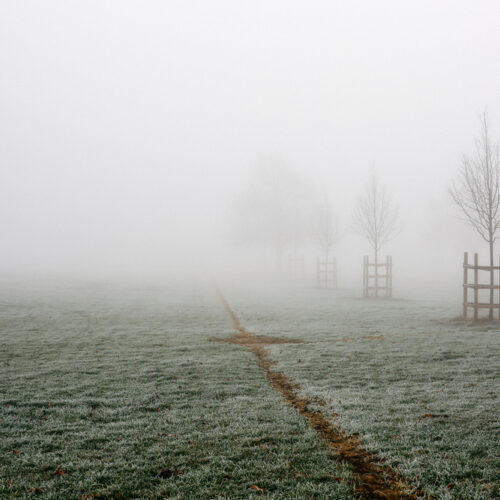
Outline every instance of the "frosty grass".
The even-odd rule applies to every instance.
[[[253,355],[240,346],[210,342],[209,338],[233,335],[233,326],[213,289],[87,285],[54,285],[49,290],[15,286],[0,292],[0,497],[95,498],[356,498],[349,471],[300,416],[271,387]],[[225,296],[245,327],[252,333],[302,339],[308,343],[271,345],[268,349],[277,369],[301,385],[301,396],[323,398],[328,405],[314,407],[349,433],[359,434],[366,448],[403,473],[410,483],[439,498],[494,498],[500,496],[498,400],[500,337],[498,326],[474,326],[451,320],[460,312],[457,302],[425,300],[363,301],[350,292],[317,290],[306,286],[247,288],[225,285]]]

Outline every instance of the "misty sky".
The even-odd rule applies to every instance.
[[[279,157],[327,193],[348,233],[352,207],[373,164],[399,206],[404,230],[391,249],[403,260],[424,253],[447,261],[482,244],[455,218],[445,189],[459,167],[462,154],[473,150],[473,138],[479,129],[478,115],[487,106],[494,138],[500,138],[500,2],[496,1],[226,1],[35,1],[3,0],[0,4],[0,216],[2,235],[0,272],[142,271],[180,266],[183,259],[203,260],[207,255],[233,251],[226,229],[228,204],[245,187],[259,158]],[[359,260],[367,250],[363,240],[348,234],[341,250]],[[448,231],[450,244],[439,234]]]

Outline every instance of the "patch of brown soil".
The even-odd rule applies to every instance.
[[[395,499],[414,500],[420,498],[430,498],[423,492],[409,485],[401,475],[395,470],[386,465],[382,465],[377,457],[365,450],[360,439],[356,436],[346,434],[339,428],[333,425],[325,418],[321,412],[310,409],[311,403],[318,403],[319,399],[309,400],[299,396],[296,392],[300,387],[292,382],[284,374],[270,370],[275,363],[268,358],[265,346],[274,343],[290,342],[289,340],[258,336],[253,335],[242,327],[238,319],[221,292],[218,293],[226,309],[232,318],[235,328],[239,333],[226,339],[211,339],[245,346],[257,357],[271,385],[298,411],[338,454],[340,459],[348,463],[351,467],[357,483],[357,491],[361,499]]]
[[[291,343],[304,343],[304,341],[297,339],[288,339],[277,337],[272,337],[250,334],[245,328],[241,326],[239,319],[232,310],[225,298],[219,290],[218,294],[227,311],[230,315],[232,319],[234,327],[239,333],[227,338],[211,338],[210,341],[222,342],[242,345],[246,346],[280,344]]]

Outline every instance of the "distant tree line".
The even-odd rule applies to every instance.
[[[231,206],[233,229],[237,242],[248,245],[268,245],[274,249],[277,267],[280,268],[285,251],[290,249],[295,256],[299,247],[307,241],[315,243],[320,250],[322,257],[327,261],[332,257],[334,246],[339,242],[339,221],[326,193],[321,196],[310,181],[296,173],[280,160],[262,160],[254,171],[249,187],[240,194]],[[357,205],[354,218],[354,228],[361,236],[366,237],[374,252],[376,262],[382,246],[395,235],[397,227],[397,211],[386,190],[373,172]]]
[[[277,266],[281,265],[284,252],[291,249],[295,254],[300,246],[308,240],[317,244],[325,260],[329,259],[339,238],[339,226],[338,219],[326,195],[320,196],[311,182],[289,168],[282,160],[263,160],[255,170],[249,187],[234,201],[232,206],[234,233],[238,242],[246,244],[270,245],[274,250]],[[462,217],[488,244],[490,267],[494,266],[494,247],[500,227],[500,165],[499,142],[492,141],[486,110],[481,116],[480,133],[476,139],[474,152],[469,155],[464,155],[459,173],[449,189],[450,194]],[[368,241],[377,264],[382,247],[398,234],[400,227],[397,209],[386,189],[373,171],[366,183],[353,212],[353,229]],[[490,285],[494,285],[494,270],[490,271]],[[494,290],[490,289],[490,305],[494,300]],[[490,319],[494,312],[490,308]]]

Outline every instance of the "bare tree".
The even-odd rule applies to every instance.
[[[325,195],[323,202],[319,204],[315,214],[315,223],[312,236],[314,240],[320,248],[325,258],[325,262],[328,262],[329,257],[334,245],[337,241],[338,237],[338,220],[331,207],[329,201]]]
[[[500,226],[500,174],[499,147],[498,143],[492,144],[490,137],[487,113],[484,111],[481,117],[481,129],[480,134],[475,141],[475,152],[470,156],[464,155],[458,178],[450,187],[449,192],[454,201],[461,210],[463,216],[489,245],[490,266],[494,267],[494,245],[496,238],[496,233]],[[494,304],[494,290],[490,288],[490,304]],[[491,268],[490,275],[490,285],[494,285],[494,272]],[[493,319],[493,309],[489,309],[489,320]]]
[[[295,254],[297,249],[306,239],[308,235],[308,224],[315,194],[314,188],[308,179],[304,178],[291,169],[281,160],[274,158],[262,159],[259,165],[254,169],[252,178],[249,184],[233,201],[231,205],[233,231],[237,242],[248,245],[268,245],[273,248],[276,256],[276,264],[277,270],[281,269],[283,253],[288,248],[293,248]]]
[[[374,171],[372,173],[359,200],[354,213],[354,228],[359,234],[367,239],[374,252],[375,274],[375,288],[378,287],[378,261],[380,249],[389,241],[394,237],[398,229],[398,212],[391,199],[387,193],[385,187],[381,185]],[[376,296],[378,291],[376,288]]]

